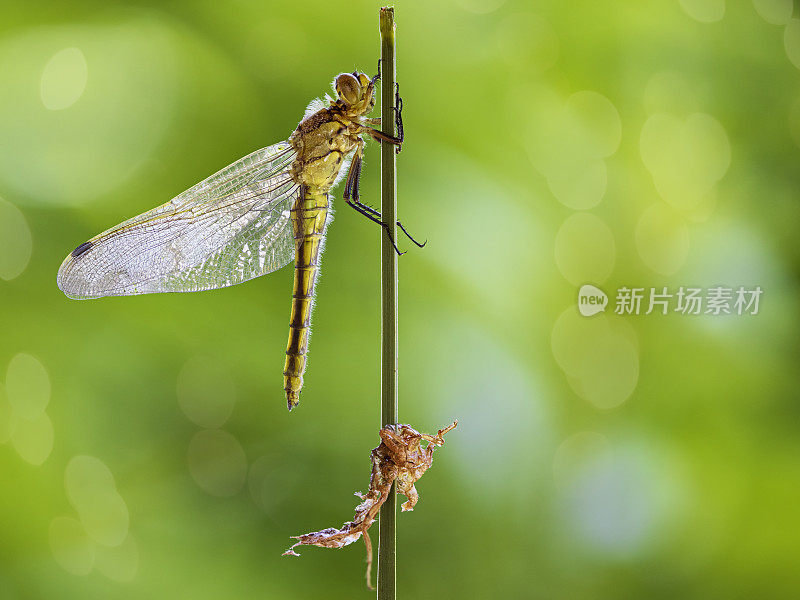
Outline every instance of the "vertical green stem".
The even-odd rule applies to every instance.
[[[381,395],[381,427],[398,422],[397,353],[397,256],[387,234],[380,229],[381,242],[382,342]],[[380,509],[378,557],[378,600],[394,600],[396,596],[396,502],[395,485],[393,482],[389,497]],[[395,136],[395,123],[394,114],[396,69],[395,62],[395,36],[394,9],[390,7],[380,8],[381,64],[381,116],[382,132]],[[390,226],[392,238],[396,240],[396,153],[394,145],[385,143],[381,145],[381,219]]]

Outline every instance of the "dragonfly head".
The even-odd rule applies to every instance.
[[[374,79],[370,79],[365,73],[352,72],[339,74],[334,81],[334,88],[338,97],[338,102],[344,109],[346,113],[351,116],[357,116],[368,113],[375,107]]]

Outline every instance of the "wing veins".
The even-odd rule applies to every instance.
[[[289,172],[296,155],[293,148],[286,141],[255,151],[224,168],[160,206],[134,217],[89,240],[91,252],[67,256],[59,272],[59,286],[70,296],[79,298],[175,291],[193,291],[229,286],[275,270],[291,261],[294,254],[289,213],[299,187]]]

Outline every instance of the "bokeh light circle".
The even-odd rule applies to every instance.
[[[8,399],[16,414],[24,419],[33,420],[41,416],[50,400],[51,386],[48,374],[41,362],[31,355],[24,353],[19,353],[12,358],[8,365],[6,376],[6,392]]]
[[[87,536],[81,524],[77,519],[70,517],[56,517],[51,523],[49,529],[49,545],[53,556],[58,565],[68,573],[81,576],[89,574],[94,566],[95,556],[95,545]]]
[[[571,284],[576,285],[589,281],[599,284],[606,280],[612,272],[615,264],[615,243],[613,234],[606,224],[597,216],[587,213],[576,213],[567,218],[561,225],[555,239],[555,260],[560,272]]]
[[[571,147],[567,144],[569,140],[564,133],[563,100],[550,89],[544,86],[534,87],[517,86],[509,97],[509,112],[516,124],[523,106],[527,103],[528,124],[520,139],[524,145],[531,162],[538,171],[547,178],[568,176],[574,169],[570,169],[572,159],[570,155]]]
[[[41,78],[41,99],[45,107],[50,110],[63,110],[77,102],[85,90],[87,84],[88,72],[85,56],[79,48],[71,47],[59,50],[51,57],[45,66]]]
[[[296,461],[287,461],[287,457],[282,455],[266,455],[260,457],[253,462],[248,471],[247,484],[248,490],[254,503],[265,512],[277,520],[280,519],[280,512],[285,503],[290,503],[299,483],[305,479],[304,465]]]
[[[0,95],[0,139],[14,141],[0,149],[0,185],[32,203],[48,205],[72,205],[85,204],[120,185],[153,154],[174,112],[178,77],[173,33],[155,12],[127,11],[116,17],[93,22],[52,25],[20,30],[0,40],[0,84],[15,93]]]
[[[582,316],[572,307],[565,310],[555,322],[551,334],[551,348],[554,358],[567,377],[570,384],[577,394],[599,409],[611,409],[621,405],[631,396],[638,382],[639,370],[638,343],[635,331],[624,319],[614,315],[599,314],[589,318]]]
[[[653,443],[610,443],[597,435],[585,431],[567,439],[559,449],[559,462],[567,466],[562,471],[562,484],[559,489],[559,504],[562,517],[579,540],[582,548],[596,552],[605,558],[621,558],[641,556],[642,551],[670,533],[669,524],[680,510],[678,483],[659,451],[653,449]]]
[[[617,151],[621,138],[621,120],[617,109],[609,99],[600,93],[589,90],[585,90],[574,93],[567,99],[564,110],[564,116],[568,130],[575,138],[575,147],[580,146],[583,152],[592,157],[607,157]]]
[[[16,206],[0,197],[0,239],[4,245],[0,254],[0,278],[8,281],[17,277],[24,271],[28,264],[32,253],[32,235],[26,219]]]
[[[710,23],[718,21],[724,17],[725,11],[725,0],[679,0],[680,7],[692,18],[703,23]]]
[[[100,544],[111,547],[120,545],[126,538],[129,528],[129,512],[125,501],[116,490],[103,487],[94,488],[91,497],[86,498],[78,510],[79,517],[89,537]]]
[[[582,317],[574,308],[569,308],[561,313],[555,322],[551,334],[551,349],[554,357],[559,366],[569,378],[579,378],[587,354],[595,344],[594,340],[604,337],[608,331],[608,322],[604,315],[600,315],[590,318]]]
[[[67,496],[74,509],[79,512],[86,512],[93,503],[93,497],[97,490],[116,490],[114,478],[109,468],[100,460],[94,457],[85,455],[79,455],[72,458],[65,467],[64,483]]]
[[[234,436],[226,431],[212,429],[197,432],[190,442],[187,455],[189,470],[193,478],[200,488],[212,495],[222,497],[228,497],[236,495],[242,489],[247,475],[248,467],[246,456],[242,446]]]
[[[599,203],[606,191],[607,177],[606,166],[603,159],[613,154],[618,149],[621,138],[621,121],[618,111],[608,98],[594,91],[585,90],[574,93],[562,104],[555,94],[545,91],[542,95],[538,94],[528,111],[532,114],[526,131],[525,144],[531,161],[538,171],[547,178],[550,189],[560,202],[573,209],[588,209]]]
[[[547,182],[552,193],[563,205],[576,210],[584,210],[589,209],[599,204],[605,193],[607,185],[607,170],[605,162],[601,159],[588,160],[583,169],[567,178],[548,178]]]
[[[655,203],[646,209],[640,217],[635,227],[635,240],[638,253],[646,266],[655,272],[664,275],[673,275],[685,262],[689,252],[689,231],[685,221],[675,210],[661,203]]]
[[[793,0],[753,0],[753,4],[756,11],[766,22],[776,25],[781,25],[785,24],[791,19],[793,11]]]
[[[81,522],[88,536],[99,544],[111,547],[120,545],[127,537],[129,526],[129,513],[125,501],[117,491],[113,475],[108,467],[100,460],[91,456],[79,455],[72,458],[66,466],[64,480],[65,488],[69,501],[78,514]]]
[[[134,538],[129,533],[120,545],[109,547],[100,546],[96,548],[95,569],[111,580],[122,583],[129,582],[134,579],[139,567],[139,548]]]
[[[694,113],[684,120],[668,113],[655,113],[645,122],[640,135],[640,153],[645,166],[651,174],[658,193],[667,202],[680,210],[690,210],[700,203],[727,171],[731,160],[730,144],[725,130],[719,122],[709,115],[702,113]]]
[[[235,392],[234,383],[227,368],[218,360],[203,356],[198,356],[190,359],[184,364],[178,376],[177,383],[177,394],[178,402],[185,415],[197,425],[207,428],[215,428],[224,424],[232,413],[235,401]]]
[[[638,382],[639,372],[638,352],[624,337],[617,335],[606,335],[599,338],[582,364],[578,379],[583,397],[597,408],[606,410],[616,408],[625,402],[632,394]]]
[[[33,420],[21,419],[16,420],[11,437],[11,443],[19,455],[26,461],[35,466],[41,465],[51,454],[54,442],[54,431],[52,422],[45,412]]]
[[[617,150],[621,137],[621,122],[618,112],[608,98],[594,91],[584,90],[571,95],[560,107],[557,98],[547,96],[537,99],[528,128],[527,147],[533,164],[546,178],[563,179],[571,177],[585,169],[587,164],[595,160],[609,156]]]
[[[784,30],[784,45],[787,56],[792,63],[796,68],[800,69],[800,19],[790,19]]]
[[[249,492],[254,503],[265,511],[269,509],[271,499],[273,490],[271,485],[270,476],[277,470],[275,458],[268,455],[260,457],[253,462],[249,469],[247,482]],[[283,495],[280,489],[275,490],[279,496]]]

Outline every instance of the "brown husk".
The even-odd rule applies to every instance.
[[[396,480],[396,490],[408,498],[401,506],[402,511],[411,511],[420,499],[414,484],[432,464],[434,449],[444,443],[443,435],[457,426],[457,420],[434,435],[421,433],[406,424],[387,425],[379,431],[381,442],[379,446],[371,451],[372,468],[368,493],[355,493],[363,501],[356,507],[354,520],[344,523],[341,529],[330,528],[293,537],[299,540],[282,555],[299,556],[293,549],[301,545],[313,545],[328,548],[340,548],[355,542],[363,535],[367,553],[367,567],[366,572],[367,586],[372,590],[371,579],[372,551],[371,542],[367,531],[374,521],[390,492],[392,482]],[[424,448],[421,442],[427,442]]]

